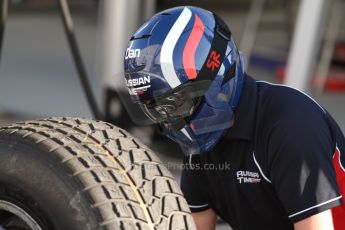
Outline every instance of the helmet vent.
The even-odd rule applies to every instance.
[[[172,15],[171,14],[171,13],[165,12],[159,15],[166,16]]]
[[[222,86],[234,77],[236,73],[236,63],[233,63],[232,65],[227,72],[227,74],[226,72],[223,80],[222,85]]]
[[[225,39],[229,41],[230,39],[231,41],[231,32],[226,24],[220,17],[215,14],[214,13],[214,17],[217,25],[216,24],[216,28],[215,28],[217,33]]]
[[[141,39],[143,39],[151,37],[151,34],[145,34],[137,37],[133,36],[130,38],[130,41]]]

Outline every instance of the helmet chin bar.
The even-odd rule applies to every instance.
[[[180,130],[185,127],[186,123],[185,119],[181,118],[182,119],[179,119],[175,122],[163,122],[158,124],[162,127],[162,128],[167,129],[170,131],[171,131],[175,132]]]
[[[183,151],[186,155],[193,154],[201,154],[210,151],[218,142],[223,135],[225,131],[232,127],[234,123],[234,115],[230,105],[226,109],[222,109],[214,108],[208,104],[204,103],[202,108],[198,109],[204,110],[206,105],[208,110],[213,110],[212,115],[205,117],[197,113],[190,118],[184,119],[178,123],[168,126],[170,127],[164,126],[163,129],[164,133],[171,139],[179,144]]]
[[[208,105],[205,106],[208,106],[211,111],[212,109],[213,115],[211,116],[198,118],[198,116],[195,116],[191,121],[190,119],[189,125],[193,131],[194,135],[203,135],[203,134],[215,132],[220,130],[224,130],[229,128],[233,125],[234,121],[233,116],[233,112],[230,106],[226,109],[225,110],[221,110],[216,108],[213,108]]]

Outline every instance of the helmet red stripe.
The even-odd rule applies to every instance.
[[[190,79],[195,79],[197,76],[196,68],[195,63],[195,56],[197,47],[199,44],[201,39],[204,32],[204,25],[199,17],[196,14],[194,25],[190,35],[183,51],[183,66],[189,80]]]

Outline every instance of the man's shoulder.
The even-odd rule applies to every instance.
[[[291,143],[302,146],[309,140],[316,139],[321,136],[320,132],[323,132],[324,138],[332,142],[331,133],[332,127],[334,124],[329,122],[327,118],[327,111],[316,101],[308,95],[298,90],[288,86],[268,83],[258,81],[258,95],[257,124],[256,130],[260,140],[267,143],[268,138],[271,145],[278,145],[282,142],[287,143]]]
[[[296,119],[301,120],[309,118],[311,116],[317,119],[324,119],[324,116],[327,112],[317,101],[307,94],[299,90],[286,85],[276,84],[271,83],[263,81],[256,81],[258,88],[258,102],[259,104],[258,111],[271,119],[276,119],[283,120],[287,119],[289,121]]]

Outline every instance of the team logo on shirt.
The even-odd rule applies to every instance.
[[[237,179],[240,184],[245,183],[260,183],[261,181],[261,179],[258,172],[245,171],[241,170],[242,171],[237,171],[236,176],[237,174]]]

